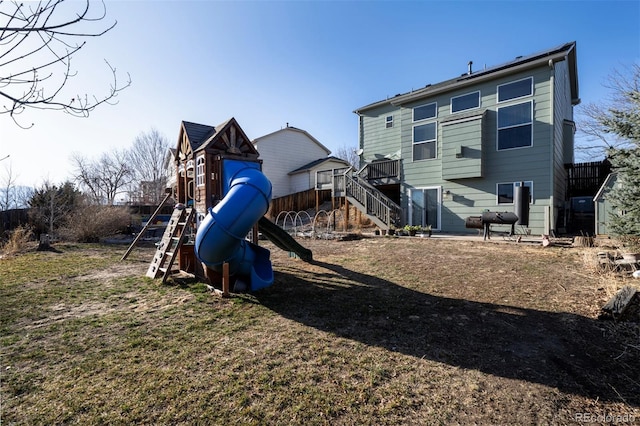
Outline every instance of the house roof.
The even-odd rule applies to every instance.
[[[311,170],[324,163],[331,161],[335,161],[343,163],[347,167],[351,165],[347,161],[333,156],[329,156],[329,157],[318,159],[304,165],[288,173],[290,175],[302,172]]]
[[[194,151],[211,135],[215,133],[215,127],[210,126],[186,121],[182,121],[183,128],[186,133],[189,140]]]
[[[281,129],[268,134],[257,138],[252,141],[253,144],[256,145],[262,140],[268,137],[270,137],[278,133],[290,131],[298,132],[303,134],[307,136],[311,140],[324,150],[327,154],[327,155],[331,153],[331,151],[308,132],[302,129],[287,125],[287,127]]]
[[[458,77],[435,84],[428,84],[423,88],[403,94],[399,94],[391,98],[369,104],[355,110],[354,113],[359,114],[384,105],[399,106],[403,104],[479,83],[488,80],[522,71],[545,64],[552,66],[556,62],[567,60],[569,68],[572,105],[580,103],[578,86],[576,48],[576,42],[573,41],[554,48],[526,56],[520,56],[511,61],[479,71],[464,74]]]
[[[256,149],[235,119],[233,117],[216,126],[210,126],[186,121],[182,121],[179,139],[179,148],[178,153],[181,155],[188,152],[193,152],[206,150],[219,151],[231,154],[244,155],[258,155]],[[182,134],[186,134],[188,143],[182,140]]]
[[[206,134],[200,145],[196,150],[201,150],[212,144],[214,140],[225,128],[230,122],[235,121],[235,118],[231,118],[218,125],[211,128],[210,132]],[[196,149],[194,147],[194,152]]]

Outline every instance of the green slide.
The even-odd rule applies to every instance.
[[[312,251],[306,248],[301,245],[283,229],[263,216],[260,218],[258,223],[260,232],[277,246],[283,250],[296,253],[303,261],[308,262],[312,261]]]

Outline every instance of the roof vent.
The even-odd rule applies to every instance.
[[[472,66],[473,62],[471,61],[469,61],[468,64],[468,75],[471,75],[472,73]]]

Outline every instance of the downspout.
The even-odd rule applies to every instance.
[[[551,192],[550,190],[548,222],[545,227],[546,228],[544,234],[549,235],[554,227],[555,219],[555,178],[556,180],[555,171],[555,126],[556,126],[554,102],[555,96],[555,67],[552,59],[549,60],[550,74],[550,114],[552,125],[550,128],[550,148],[551,152],[550,173],[551,178],[550,180]]]

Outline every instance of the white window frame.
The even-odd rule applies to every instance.
[[[385,128],[392,128],[393,126],[393,115],[387,115],[385,119]]]
[[[430,103],[424,104],[416,106],[412,108],[412,122],[420,122],[420,121],[436,119],[438,115],[438,107],[437,102],[432,102]],[[416,120],[415,115],[415,110],[421,108],[425,107],[433,105],[434,105],[434,115]]]
[[[433,160],[438,158],[437,144],[438,132],[438,121],[427,121],[425,122],[421,122],[412,126],[412,161],[420,161]],[[414,140],[415,128],[421,126],[428,125],[433,124],[435,128],[434,137],[433,139],[422,140],[417,142]],[[428,143],[434,143],[434,156],[429,158],[425,158],[417,159],[414,158],[414,151],[413,149],[415,145],[427,144]]]
[[[409,224],[414,224],[419,220],[413,217],[413,208],[411,207],[413,202],[413,191],[437,190],[437,223],[436,227],[432,227],[432,230],[437,231],[441,230],[442,216],[442,207],[443,203],[442,192],[442,186],[428,186],[424,187],[420,187],[412,188],[408,189],[406,194],[408,199],[408,206],[407,219]],[[426,226],[422,221],[422,217],[420,217],[420,226]]]
[[[513,201],[509,202],[500,202],[499,195],[499,185],[512,185],[513,191],[513,198],[515,198],[515,188],[520,186],[520,182],[524,182],[525,186],[528,186],[530,190],[530,204],[534,204],[534,198],[533,193],[534,189],[533,185],[533,181],[529,180],[530,181],[526,181],[504,182],[500,182],[496,183],[496,205],[513,205],[514,203]]]
[[[199,156],[196,160],[196,185],[197,187],[201,187],[205,185],[205,160],[204,156]]]
[[[450,113],[453,114],[461,112],[470,110],[479,109],[481,106],[481,92],[479,91],[474,91],[457,96],[451,97],[450,102]],[[478,101],[477,106],[461,109],[454,111],[453,108],[454,99],[457,99],[469,96],[477,93],[477,97]]]
[[[533,100],[522,102],[517,102],[506,105],[496,108],[496,147],[497,151],[503,151],[517,149],[528,148],[533,147],[533,136],[534,128],[533,130],[534,116],[534,107]],[[531,134],[529,144],[520,146],[504,148],[500,148],[499,139],[500,141],[500,130],[509,129],[523,126],[531,126]],[[520,105],[526,103],[530,103],[530,118],[528,123],[521,123],[516,125],[506,126],[501,128],[499,124],[499,113],[501,109],[508,108]]]
[[[533,96],[534,84],[533,77],[529,76],[521,79],[512,81],[498,85],[496,89],[496,103],[503,103],[523,99],[528,97]],[[500,100],[500,88],[506,86],[524,81],[526,80],[530,80],[530,93],[528,94],[508,99]]]

